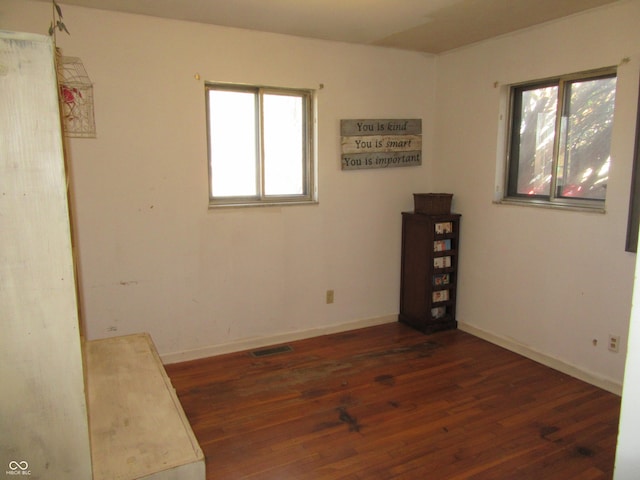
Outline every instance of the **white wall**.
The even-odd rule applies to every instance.
[[[400,260],[400,211],[413,209],[412,192],[431,191],[435,66],[434,57],[395,50],[311,40],[73,7],[63,5],[64,20],[72,35],[57,35],[64,55],[81,57],[94,85],[97,139],[72,139],[69,144],[78,230],[84,317],[88,339],[148,331],[165,359],[185,358],[171,354],[193,350],[194,355],[217,351],[214,347],[243,342],[271,342],[274,336],[295,332],[305,335],[338,325],[344,327],[360,321],[394,321],[398,311]],[[203,80],[310,88],[325,84],[318,94],[319,206],[208,210],[207,161]],[[423,118],[423,166],[342,172],[340,168],[340,118]],[[0,28],[45,32],[49,25],[51,8],[47,3],[7,0],[0,7]],[[335,304],[325,305],[325,290],[335,289]]]
[[[619,388],[623,375],[635,256],[624,252],[634,140],[640,54],[640,2],[634,0],[551,23],[446,54],[438,58],[436,145],[434,160],[434,189],[455,192],[454,208],[462,214],[458,317],[464,328],[517,348],[574,366]],[[506,111],[501,105],[507,84],[619,64],[614,131],[612,143],[612,164],[606,202],[606,214],[576,212],[494,204],[494,191],[503,181],[496,181],[497,165],[503,162],[499,126]],[[620,354],[607,351],[608,334],[621,335]]]
[[[640,437],[638,433],[640,429],[640,413],[637,406],[640,402],[640,282],[638,282],[638,272],[640,272],[640,262],[636,261],[636,267],[635,282],[633,294],[633,303],[628,340],[629,347],[626,362],[618,439],[616,453],[615,471],[614,476],[615,480],[635,480],[640,470]]]
[[[400,211],[411,209],[413,191],[453,191],[455,210],[463,214],[458,316],[464,328],[574,367],[619,389],[623,374],[635,255],[624,252],[638,79],[640,34],[633,20],[639,18],[640,1],[631,0],[439,56],[319,41],[62,6],[71,35],[57,37],[65,55],[81,57],[95,84],[97,139],[72,139],[70,147],[80,248],[83,303],[89,339],[149,330],[165,358],[180,359],[175,353],[195,350],[194,355],[215,351],[220,347],[272,341],[279,335],[295,332],[305,335],[336,325],[347,328],[353,321],[392,321],[398,310]],[[509,83],[617,64],[626,56],[631,60],[619,66],[613,157],[605,214],[558,211],[493,204],[498,159],[500,103]],[[202,79],[315,88],[322,82],[326,87],[319,92],[319,206],[207,210],[206,140],[203,83],[194,79],[196,71]],[[342,172],[339,165],[339,120],[345,118],[422,117],[425,161],[422,167]],[[28,31],[46,31],[51,11],[48,3],[7,0],[0,6],[0,27]],[[621,335],[621,353],[606,351],[608,334]],[[336,304],[324,305],[325,290],[335,289]]]

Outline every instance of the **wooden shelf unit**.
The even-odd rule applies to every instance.
[[[432,215],[410,212],[402,212],[402,221],[401,292],[399,320],[425,333],[429,333],[456,328],[456,295],[458,267],[460,214],[446,214]]]

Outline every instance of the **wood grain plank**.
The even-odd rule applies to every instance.
[[[447,331],[426,336],[398,323],[292,342],[293,352],[258,360],[243,352],[165,366],[206,456],[208,478],[223,479],[344,479],[485,478],[551,479],[612,477],[620,398],[460,331]]]

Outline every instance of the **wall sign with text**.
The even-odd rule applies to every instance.
[[[421,119],[357,119],[355,120],[341,120],[341,142],[342,150],[341,161],[343,170],[350,170],[372,168],[385,168],[422,165],[422,124]]]

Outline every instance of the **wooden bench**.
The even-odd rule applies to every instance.
[[[94,480],[205,480],[205,465],[204,456],[167,375],[149,334],[137,334],[85,342],[89,424]]]

